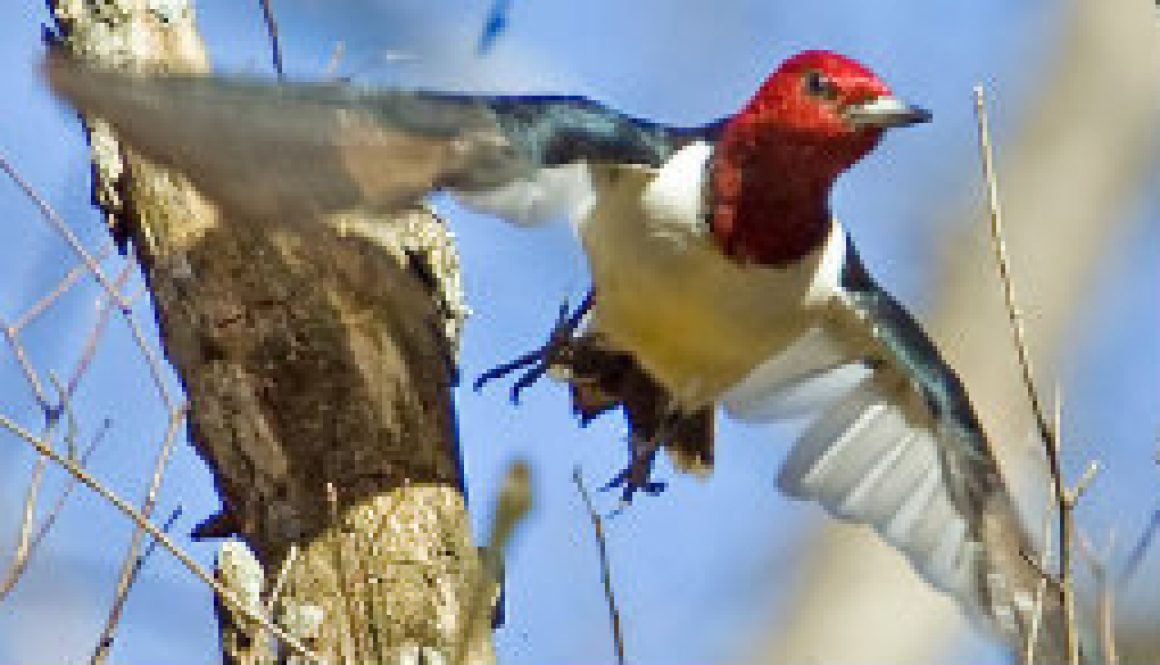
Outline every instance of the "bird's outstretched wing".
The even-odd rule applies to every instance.
[[[742,420],[769,420],[806,413],[812,408],[821,411],[794,446],[779,474],[779,488],[793,497],[815,500],[836,517],[870,526],[906,555],[924,579],[957,598],[972,616],[983,617],[1017,646],[1028,635],[1041,575],[1028,561],[1036,559],[1034,548],[1020,520],[997,463],[962,384],[909,313],[869,277],[849,244],[842,279],[845,294],[833,318],[802,336],[794,345],[756,370],[726,397],[726,409]],[[1049,587],[1043,601],[1045,626],[1060,617],[1057,593]],[[1045,629],[1043,635],[1062,635]]]
[[[372,91],[341,84],[290,84],[200,76],[139,76],[89,69],[53,56],[44,68],[54,90],[78,109],[107,121],[131,147],[149,158],[186,174],[207,196],[247,219],[301,219],[353,208],[389,210],[416,202],[432,190],[450,190],[471,205],[521,224],[583,213],[592,198],[586,163],[608,161],[656,166],[687,142],[712,135],[716,127],[679,129],[639,120],[582,97],[548,96],[479,96],[396,90]]]

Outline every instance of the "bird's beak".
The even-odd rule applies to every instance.
[[[844,109],[843,114],[847,121],[857,128],[878,128],[883,129],[908,126],[928,122],[933,118],[931,112],[922,108],[910,105],[893,96],[881,96],[863,103],[849,105]]]

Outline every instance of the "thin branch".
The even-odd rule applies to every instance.
[[[107,329],[112,307],[110,302],[104,301],[100,307],[96,321],[82,349],[81,355],[64,391],[66,397],[71,398],[75,393],[82,378],[86,373],[96,353],[100,340]],[[117,277],[115,284],[119,291],[123,287],[133,270],[133,265],[127,263]],[[136,299],[136,295],[130,295],[126,300],[130,304]]]
[[[66,242],[92,274],[105,291],[107,296],[120,312],[128,325],[133,339],[145,358],[150,375],[162,398],[167,410],[172,412],[175,408],[175,402],[165,384],[161,360],[148,345],[146,337],[132,314],[131,303],[115,283],[111,283],[91,253],[88,252],[64,220],[32,186],[20,174],[10,162],[0,155],[0,167],[40,211],[43,217]],[[14,335],[10,327],[4,330],[10,337]],[[34,380],[34,386],[39,384]]]
[[[584,484],[581,472],[578,466],[573,473],[573,479],[594,527],[595,539],[598,547],[602,584],[607,603],[613,635],[614,644],[618,665],[625,665],[626,661],[624,644],[619,611],[615,598],[611,578],[610,561],[608,556],[602,519],[594,507],[590,494]]]
[[[1018,356],[1023,382],[1040,437],[1045,446],[1056,497],[1061,500],[1065,494],[1056,434],[1049,425],[1035,385],[1031,358],[1028,350],[1022,315],[1017,303],[1002,226],[1002,219],[988,118],[983,88],[978,86],[974,90],[984,177],[987,187],[991,236],[1000,276],[1003,286],[1006,306]]]
[[[67,500],[76,486],[76,479],[69,475],[68,480],[40,526],[23,549],[19,549],[16,556],[4,578],[0,583],[0,603],[4,600],[22,576],[31,558],[55,523]],[[83,467],[87,464],[90,457],[105,436],[111,423],[106,419],[89,444],[79,455],[79,465]],[[38,470],[43,468],[46,462],[41,456],[38,460]]]
[[[77,237],[65,222],[38,192],[25,180],[8,160],[0,154],[0,167],[40,211],[42,215],[65,241],[111,298],[123,312],[128,312],[128,305],[118,290],[114,287],[93,256],[85,248]]]
[[[69,459],[75,459],[75,417],[72,413],[71,399],[86,373],[99,340],[105,328],[111,306],[102,307],[87,341],[81,358],[74,369],[67,386],[63,386],[51,372],[49,377],[58,393],[55,405],[51,404],[19,338],[21,330],[42,313],[74,283],[84,269],[78,266],[69,272],[47,296],[39,300],[20,317],[17,323],[4,329],[5,337],[45,413],[46,426],[40,438],[46,441],[50,439],[62,414],[70,424],[66,439]],[[36,502],[46,467],[45,458],[38,458],[32,473],[25,500],[18,543],[13,559],[0,584],[0,601],[9,594],[25,571],[32,554],[54,522],[66,499],[71,494],[72,482],[67,485],[36,534],[32,536]],[[127,265],[116,280],[116,288],[121,288],[131,271]],[[81,460],[82,465],[107,426],[107,421]]]
[[[132,315],[130,310],[125,310],[124,319],[136,344],[142,353],[152,380],[160,395],[165,408],[171,412],[177,408],[175,401],[165,383],[162,361],[149,346],[145,335],[140,326]]]
[[[37,373],[28,358],[27,351],[19,340],[17,328],[0,322],[0,330],[11,349],[16,360],[31,390],[39,408],[47,415],[52,413],[53,406]]]
[[[1155,540],[1157,534],[1160,530],[1160,507],[1153,512],[1147,525],[1131,551],[1117,578],[1117,585],[1124,585],[1134,576],[1143,560],[1151,543]]]
[[[264,20],[271,43],[272,57],[272,62],[277,78],[280,80],[284,79],[283,61],[280,43],[278,27],[271,3],[271,0],[260,0]]]
[[[1097,553],[1092,545],[1081,533],[1078,538],[1079,550],[1090,568],[1099,592],[1098,608],[1100,641],[1104,665],[1117,665],[1119,661],[1116,641],[1115,622],[1115,590],[1110,578],[1107,563],[1111,558],[1115,543],[1115,531],[1109,533],[1107,545],[1103,553]]]
[[[33,525],[35,521],[36,505],[47,463],[40,457],[34,467],[24,501],[18,543],[10,567],[0,588],[0,599],[5,596],[19,578],[29,559],[33,543]]]
[[[183,508],[180,504],[172,510],[161,527],[162,531],[168,534],[172,532],[172,528],[183,513]],[[148,545],[138,558],[136,564],[139,571],[157,551],[158,543],[154,540],[150,540]]]
[[[114,642],[114,635],[129,591],[145,564],[156,548],[157,541],[151,540],[145,550],[131,559],[132,564],[128,581],[123,588],[119,582],[116,596],[106,622],[90,660],[91,665],[102,663],[106,660]],[[180,506],[172,511],[161,527],[162,532],[169,534],[182,512]]]
[[[55,372],[50,370],[48,374],[49,380],[59,396],[57,409],[49,414],[48,427],[54,429],[62,420],[65,424],[64,443],[67,456],[71,459],[76,459],[77,455],[76,440],[80,426],[79,421],[72,406],[71,397]],[[41,437],[47,439],[50,430],[46,427],[46,433]]]
[[[129,548],[124,559],[112,603],[101,636],[90,660],[91,665],[99,665],[106,660],[129,593],[136,579],[141,566],[141,549],[145,531],[139,526],[132,535]],[[175,442],[177,433],[185,419],[185,410],[182,409],[171,415],[168,427],[157,457],[149,486],[140,510],[141,515],[146,519],[151,519],[166,467]]]
[[[276,607],[298,554],[298,550],[297,545],[292,543],[281,565],[275,584],[271,589],[265,603],[265,610],[268,615],[273,616]]]
[[[167,550],[185,567],[216,594],[225,605],[238,614],[263,626],[298,655],[309,661],[322,664],[322,660],[299,640],[272,621],[241,602],[233,592],[226,588],[201,566],[168,535],[142,515],[129,503],[97,480],[74,461],[62,456],[46,442],[32,434],[6,416],[0,413],[0,428],[5,429],[32,447],[35,451],[67,472],[126,516]]]
[[[1048,577],[1045,572],[1049,566],[1051,550],[1051,520],[1055,501],[1052,496],[1044,513],[1043,526],[1043,550],[1040,562],[1035,562],[1040,572],[1035,594],[1032,621],[1025,644],[1024,665],[1034,665],[1039,632],[1042,624],[1043,605],[1048,581]]]
[[[1077,665],[1079,653],[1074,617],[1074,603],[1070,570],[1072,518],[1075,496],[1065,488],[1061,467],[1059,444],[1056,430],[1049,424],[1035,385],[1032,363],[1026,340],[1023,322],[1015,292],[1003,232],[1002,219],[985,96],[982,86],[976,86],[974,90],[983,174],[987,189],[991,235],[1000,278],[1002,282],[1006,307],[1015,343],[1024,386],[1039,434],[1044,446],[1058,507],[1059,575],[1066,627],[1066,650],[1069,665]]]
[[[49,293],[42,297],[31,306],[12,323],[12,328],[17,332],[21,331],[42,314],[56,301],[68,291],[88,271],[84,265],[77,265],[72,268]],[[110,240],[101,247],[95,255],[95,259],[100,262],[107,258],[114,248],[114,243]]]

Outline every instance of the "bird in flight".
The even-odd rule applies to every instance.
[[[137,77],[50,61],[46,71],[55,91],[82,111],[105,119],[136,151],[181,171],[236,218],[280,221],[306,219],[353,208],[389,211],[415,203],[433,191],[448,192],[470,207],[522,225],[567,218],[575,224],[589,262],[593,289],[583,308],[564,330],[581,327],[580,338],[625,360],[659,394],[645,458],[693,418],[704,425],[718,407],[738,420],[762,422],[807,416],[813,418],[781,468],[777,484],[787,495],[816,501],[838,518],[867,525],[907,556],[920,575],[1018,645],[1034,619],[1033,596],[1043,577],[1028,560],[1034,551],[964,387],[911,315],[870,277],[846,228],[832,214],[829,198],[836,178],[877,147],[888,130],[928,122],[930,113],[904,102],[867,66],[831,51],[800,52],[780,65],[737,113],[700,127],[672,127],[626,115],[596,101],[574,96],[488,96],[185,76]],[[622,478],[629,490],[648,486],[647,472]],[[553,336],[557,345],[570,343],[568,334]]]

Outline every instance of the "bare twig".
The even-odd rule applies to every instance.
[[[1051,550],[1051,520],[1055,501],[1053,496],[1044,513],[1043,526],[1043,550],[1040,562],[1035,562],[1041,573],[1036,588],[1032,621],[1025,643],[1024,665],[1034,665],[1039,632],[1041,628],[1044,598],[1048,581],[1048,577],[1045,572],[1049,566]]]
[[[44,459],[39,459],[34,468],[24,500],[18,543],[14,555],[13,560],[6,575],[0,594],[0,599],[12,588],[25,567],[30,555],[32,544],[33,525],[35,521],[36,505],[46,466]]]
[[[124,312],[128,312],[129,307],[120,293],[110,281],[92,254],[87,250],[65,222],[36,190],[27,182],[7,159],[0,155],[0,167],[40,211],[44,217],[81,260],[116,305]]]
[[[276,607],[298,554],[298,549],[295,544],[291,544],[280,568],[275,584],[271,589],[265,603],[265,610],[268,615],[273,616]]]
[[[63,419],[65,426],[65,431],[63,436],[66,453],[70,459],[77,459],[76,439],[79,429],[79,422],[72,406],[72,400],[58,376],[50,370],[48,374],[49,380],[59,396],[58,407],[48,415],[48,425],[54,428]],[[49,438],[46,434],[43,438]]]
[[[48,293],[37,301],[12,323],[12,328],[19,333],[43,313],[72,287],[87,271],[84,265],[78,265],[70,269],[57,285]],[[113,241],[107,241],[95,255],[95,259],[99,262],[104,261],[112,251],[114,247]]]
[[[183,512],[183,507],[179,504],[170,513],[161,526],[161,530],[167,534],[171,533],[173,527],[181,516]],[[136,563],[138,571],[140,571],[157,550],[158,544],[156,540],[150,540],[144,551],[139,556]]]
[[[1119,661],[1115,633],[1115,588],[1110,579],[1107,563],[1111,558],[1115,543],[1115,531],[1108,534],[1107,546],[1102,553],[1097,553],[1092,545],[1082,533],[1078,534],[1079,550],[1092,572],[1099,594],[1098,607],[1100,640],[1103,657],[1102,662],[1106,665],[1117,665]]]
[[[116,592],[97,646],[90,660],[91,665],[99,665],[106,660],[129,593],[141,568],[141,546],[145,533],[143,528],[138,527],[132,535],[129,548],[124,559],[116,588]],[[150,484],[140,510],[141,515],[146,519],[150,519],[155,506],[162,479],[180,427],[185,419],[185,412],[183,408],[171,415],[167,430],[156,460]]]
[[[281,81],[284,77],[283,62],[277,22],[271,4],[271,0],[260,0],[264,20],[271,43],[272,57],[272,62],[277,78]]]
[[[32,447],[36,452],[67,472],[126,516],[173,555],[186,568],[213,591],[231,610],[261,625],[298,655],[311,662],[321,663],[321,659],[297,639],[268,618],[240,602],[234,593],[225,587],[203,568],[171,538],[139,512],[128,502],[102,484],[72,460],[68,459],[57,452],[45,441],[35,436],[3,414],[0,414],[0,426]]]
[[[611,578],[610,562],[608,557],[603,525],[603,521],[595,508],[590,495],[583,481],[581,470],[577,467],[573,473],[573,478],[593,525],[599,556],[602,584],[608,607],[617,661],[618,665],[626,665],[625,652],[619,611],[615,598]]]
[[[149,345],[145,335],[137,321],[132,315],[131,310],[126,309],[123,317],[135,342],[144,358],[152,380],[167,410],[171,412],[175,411],[178,407],[165,383],[163,365],[160,358]]]
[[[1132,549],[1117,578],[1117,585],[1124,585],[1132,578],[1139,567],[1150,545],[1155,539],[1157,534],[1160,530],[1160,509],[1155,509],[1146,527]]]
[[[26,545],[22,543],[0,586],[0,603],[4,600],[14,587],[27,567],[28,562],[52,527],[76,485],[75,477],[70,476],[64,487],[37,530]],[[105,437],[111,422],[106,419],[89,444],[79,455],[79,466],[85,466],[94,450]],[[43,470],[46,463],[44,458],[38,458],[37,470]]]
[[[1048,422],[1036,388],[1030,355],[1028,350],[1021,311],[1018,306],[1011,275],[1002,226],[1002,220],[988,119],[983,88],[978,85],[975,89],[975,96],[983,169],[987,190],[993,246],[1004,291],[1004,295],[1022,374],[1022,378],[1040,437],[1045,445],[1054,489],[1057,499],[1062,499],[1065,495],[1056,436]]]
[[[11,349],[40,409],[47,415],[52,413],[53,406],[37,373],[28,358],[27,352],[19,341],[18,332],[13,326],[5,325],[0,321],[0,330]]]
[[[76,425],[71,403],[72,397],[86,373],[98,342],[106,326],[110,306],[103,306],[86,342],[85,349],[65,387],[51,372],[49,377],[58,394],[54,402],[48,398],[20,340],[20,333],[73,285],[84,270],[79,266],[66,274],[48,295],[38,300],[18,318],[17,323],[5,329],[5,337],[20,365],[25,376],[44,412],[46,424],[41,438],[46,441],[50,440],[62,416],[66,418],[69,428],[65,436],[69,459],[76,459],[75,441]],[[66,499],[71,494],[72,482],[67,485],[47,516],[44,523],[33,537],[32,530],[36,509],[36,502],[46,467],[45,458],[38,458],[31,476],[24,507],[20,534],[15,555],[0,585],[0,600],[7,596],[23,574],[32,554],[54,522]],[[121,288],[130,274],[130,266],[126,266],[115,282],[116,288]],[[107,420],[80,461],[83,465],[88,454],[107,428]]]
[[[15,168],[10,162],[0,155],[0,167],[39,210],[42,216],[70,247],[105,291],[106,295],[122,314],[134,340],[145,360],[152,379],[168,411],[175,411],[176,404],[165,384],[163,365],[160,359],[147,343],[147,339],[132,313],[130,299],[122,294],[118,285],[111,282],[94,257],[82,244],[64,220]],[[35,389],[40,385],[33,372],[29,377]],[[4,330],[10,338],[14,334],[10,327]],[[43,397],[43,390],[39,390],[38,397]],[[44,403],[47,410],[47,398]],[[21,359],[19,352],[16,356]]]
[[[145,550],[133,558],[129,577],[124,586],[119,582],[116,596],[106,622],[90,660],[90,664],[102,663],[106,660],[114,642],[114,634],[127,597],[129,590],[147,561],[156,549],[157,541],[151,540]],[[182,511],[180,506],[173,510],[160,528],[166,534],[170,533]]]
[[[1070,569],[1071,565],[1072,513],[1079,494],[1086,483],[1076,492],[1068,491],[1064,484],[1057,431],[1049,424],[1036,387],[1030,354],[1028,350],[1022,317],[1014,289],[1003,232],[1001,211],[985,97],[982,85],[974,88],[981,157],[989,207],[990,228],[994,252],[1003,288],[1006,307],[1015,343],[1024,386],[1040,438],[1044,445],[1058,510],[1059,570],[1060,589],[1066,625],[1066,650],[1069,665],[1077,665],[1079,660],[1079,648],[1074,615],[1074,600]]]
[[[79,382],[85,374],[95,355],[99,342],[108,326],[108,322],[112,310],[111,303],[104,301],[100,307],[96,321],[83,348],[75,369],[64,390],[66,396],[70,398],[76,392]],[[116,287],[120,290],[128,279],[133,269],[133,265],[127,263],[116,279]],[[135,300],[135,296],[131,296],[126,300],[130,303]]]

